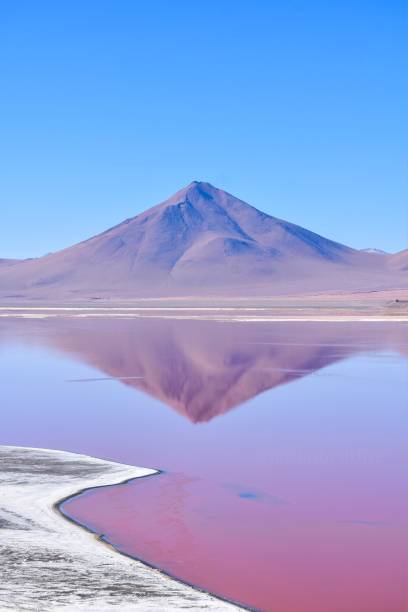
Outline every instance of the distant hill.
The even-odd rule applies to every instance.
[[[390,261],[391,267],[398,270],[407,271],[408,269],[408,249],[406,249],[399,252],[392,255],[391,254]]]
[[[23,260],[15,259],[0,258],[0,267],[6,267],[14,265],[17,263],[21,262]]]
[[[24,260],[13,265],[0,265],[0,297],[13,296],[51,300],[59,299],[118,298],[169,296],[227,296],[293,294],[330,291],[379,289],[400,286],[404,277],[396,266],[389,267],[388,258],[357,250],[327,239],[304,228],[266,214],[235,197],[207,183],[194,181],[162,203],[98,235],[71,247],[36,259]]]
[[[360,250],[363,252],[380,255],[387,255],[390,254],[383,250],[375,248],[368,248]]]

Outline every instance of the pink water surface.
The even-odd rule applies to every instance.
[[[264,492],[249,491],[227,485],[220,485],[176,474],[146,479],[129,485],[96,491],[64,504],[63,511],[99,533],[121,550],[161,568],[181,579],[251,607],[266,610],[314,612],[341,611],[370,612],[407,611],[407,591],[408,543],[406,518],[401,516],[396,504],[379,503],[372,486],[365,486],[360,477],[350,478],[347,494],[341,482],[328,488],[328,480],[313,484],[303,468],[294,480],[289,499],[276,499]]]
[[[190,583],[254,609],[276,612],[406,612],[408,608],[408,409],[408,327],[396,324],[228,324],[164,321],[73,321],[25,323],[10,335],[32,346],[15,354],[15,369],[32,377],[25,385],[13,386],[11,369],[3,386],[6,399],[3,426],[3,442],[62,448],[164,470],[162,474],[111,487],[95,489],[64,502],[62,512],[101,535],[119,549]],[[35,410],[23,409],[23,398],[34,393],[37,398]]]

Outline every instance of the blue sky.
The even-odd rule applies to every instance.
[[[227,190],[267,212],[358,248],[377,247],[392,251],[408,247],[407,165],[408,103],[407,3],[397,0],[302,0],[196,0],[80,0],[3,0],[0,10],[0,64],[2,91],[0,98],[1,167],[0,194],[0,257],[34,257],[75,243],[155,204],[194,179],[205,180]]]

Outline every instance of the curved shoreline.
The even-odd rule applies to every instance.
[[[148,474],[124,480],[120,482],[104,485],[100,485],[87,487],[77,492],[67,496],[54,503],[54,509],[63,516],[64,519],[83,529],[90,534],[100,543],[108,547],[116,553],[122,555],[127,558],[142,564],[149,569],[157,571],[173,580],[198,592],[216,599],[221,602],[228,604],[236,609],[245,610],[249,610],[256,612],[256,608],[250,608],[221,596],[212,593],[192,583],[178,577],[165,569],[147,561],[140,557],[125,552],[112,543],[106,535],[98,533],[85,523],[81,523],[62,508],[64,503],[90,491],[101,488],[112,488],[128,484],[139,479],[165,473],[160,470],[155,470],[153,474]]]
[[[216,610],[239,609],[239,607],[185,584],[157,569],[118,550],[91,530],[66,516],[59,507],[64,501],[90,489],[102,486],[110,487],[131,480],[156,474],[157,470],[139,468],[63,451],[10,446],[0,446],[0,526],[2,537],[0,545],[1,569],[0,608],[4,610],[42,610],[46,611],[103,610],[118,609],[122,611],[138,609],[149,610],[174,610],[185,609]]]

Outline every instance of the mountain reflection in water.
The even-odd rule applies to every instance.
[[[403,325],[344,323],[227,323],[223,322],[162,320],[145,318],[132,320],[81,320],[69,319],[14,322],[14,330],[21,334],[73,355],[107,375],[156,398],[194,423],[205,422],[236,407],[263,392],[317,371],[333,363],[357,354],[390,350],[408,355],[408,333]],[[4,333],[11,330],[3,326]]]

